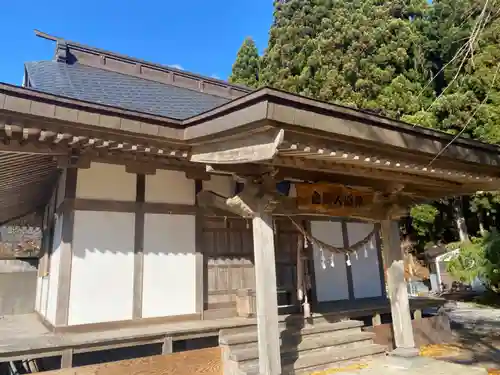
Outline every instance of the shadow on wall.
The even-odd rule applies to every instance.
[[[84,258],[95,253],[103,254],[107,253],[125,256],[132,256],[134,252],[134,246],[136,239],[136,220],[135,213],[115,212],[76,211],[74,218],[74,231],[65,231],[67,225],[63,225],[64,217],[60,217],[61,224],[56,224],[53,248],[57,249],[62,242],[73,242],[73,255],[78,258]],[[196,252],[195,243],[195,218],[190,215],[180,215],[146,214],[144,218],[144,227],[143,231],[144,241],[144,253],[149,254],[185,256],[192,255]]]

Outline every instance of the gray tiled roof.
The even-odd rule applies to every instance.
[[[123,74],[87,66],[76,63],[71,65],[53,61],[38,61],[25,64],[30,84],[34,89],[53,94],[91,102],[113,106],[178,119],[184,119],[201,113],[226,103],[228,99],[183,88],[130,76]]]

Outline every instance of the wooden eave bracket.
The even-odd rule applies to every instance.
[[[264,131],[252,134],[246,134],[244,138],[231,139],[213,142],[197,146],[193,146],[191,150],[190,161],[195,163],[216,164],[233,164],[252,163],[272,159],[277,155],[279,145],[283,142],[284,136],[284,129],[271,128]]]
[[[65,156],[54,156],[54,160],[57,162],[57,167],[63,169],[70,168],[89,169],[91,164],[91,159],[88,155],[82,156],[69,156],[63,155]]]

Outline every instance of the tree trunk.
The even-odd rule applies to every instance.
[[[455,198],[452,203],[453,207],[453,216],[457,229],[459,236],[460,242],[464,242],[469,240],[468,231],[465,219],[462,208],[462,198]]]
[[[483,213],[481,209],[479,209],[477,215],[478,217],[479,231],[481,235],[481,236],[485,236],[486,234],[485,222]]]

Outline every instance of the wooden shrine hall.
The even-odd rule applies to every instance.
[[[280,356],[280,307],[293,305],[308,318],[315,313],[318,302],[343,301],[387,296],[392,317],[396,354],[411,355],[416,353],[398,223],[412,205],[432,200],[500,188],[500,156],[498,147],[445,134],[350,108],[330,104],[268,88],[255,91],[42,34],[57,43],[55,61],[29,65],[24,87],[0,84],[0,219],[1,223],[37,210],[44,218],[44,255],[40,261],[36,312],[51,332],[113,329],[139,321],[154,325],[162,318],[208,321],[217,308],[233,315],[237,289],[246,290],[245,271],[227,278],[239,286],[233,288],[213,279],[211,270],[224,267],[208,249],[207,233],[226,233],[232,224],[241,230],[238,248],[251,248],[244,268],[250,270],[256,300],[258,373],[274,375],[287,373]],[[81,74],[99,79],[129,79],[126,84],[153,84],[170,93],[146,108],[123,100],[107,102],[108,94],[76,78]],[[296,249],[286,262],[288,269],[293,269],[288,284],[281,279],[282,239],[288,232],[287,243]],[[73,91],[48,86],[47,71],[62,79],[70,76]],[[179,105],[193,110],[181,115],[163,113],[165,107]],[[233,248],[219,252],[219,259],[245,258]],[[283,289],[296,295],[281,304],[279,292]],[[231,315],[217,315],[221,322]],[[100,307],[89,306],[90,298]]]

